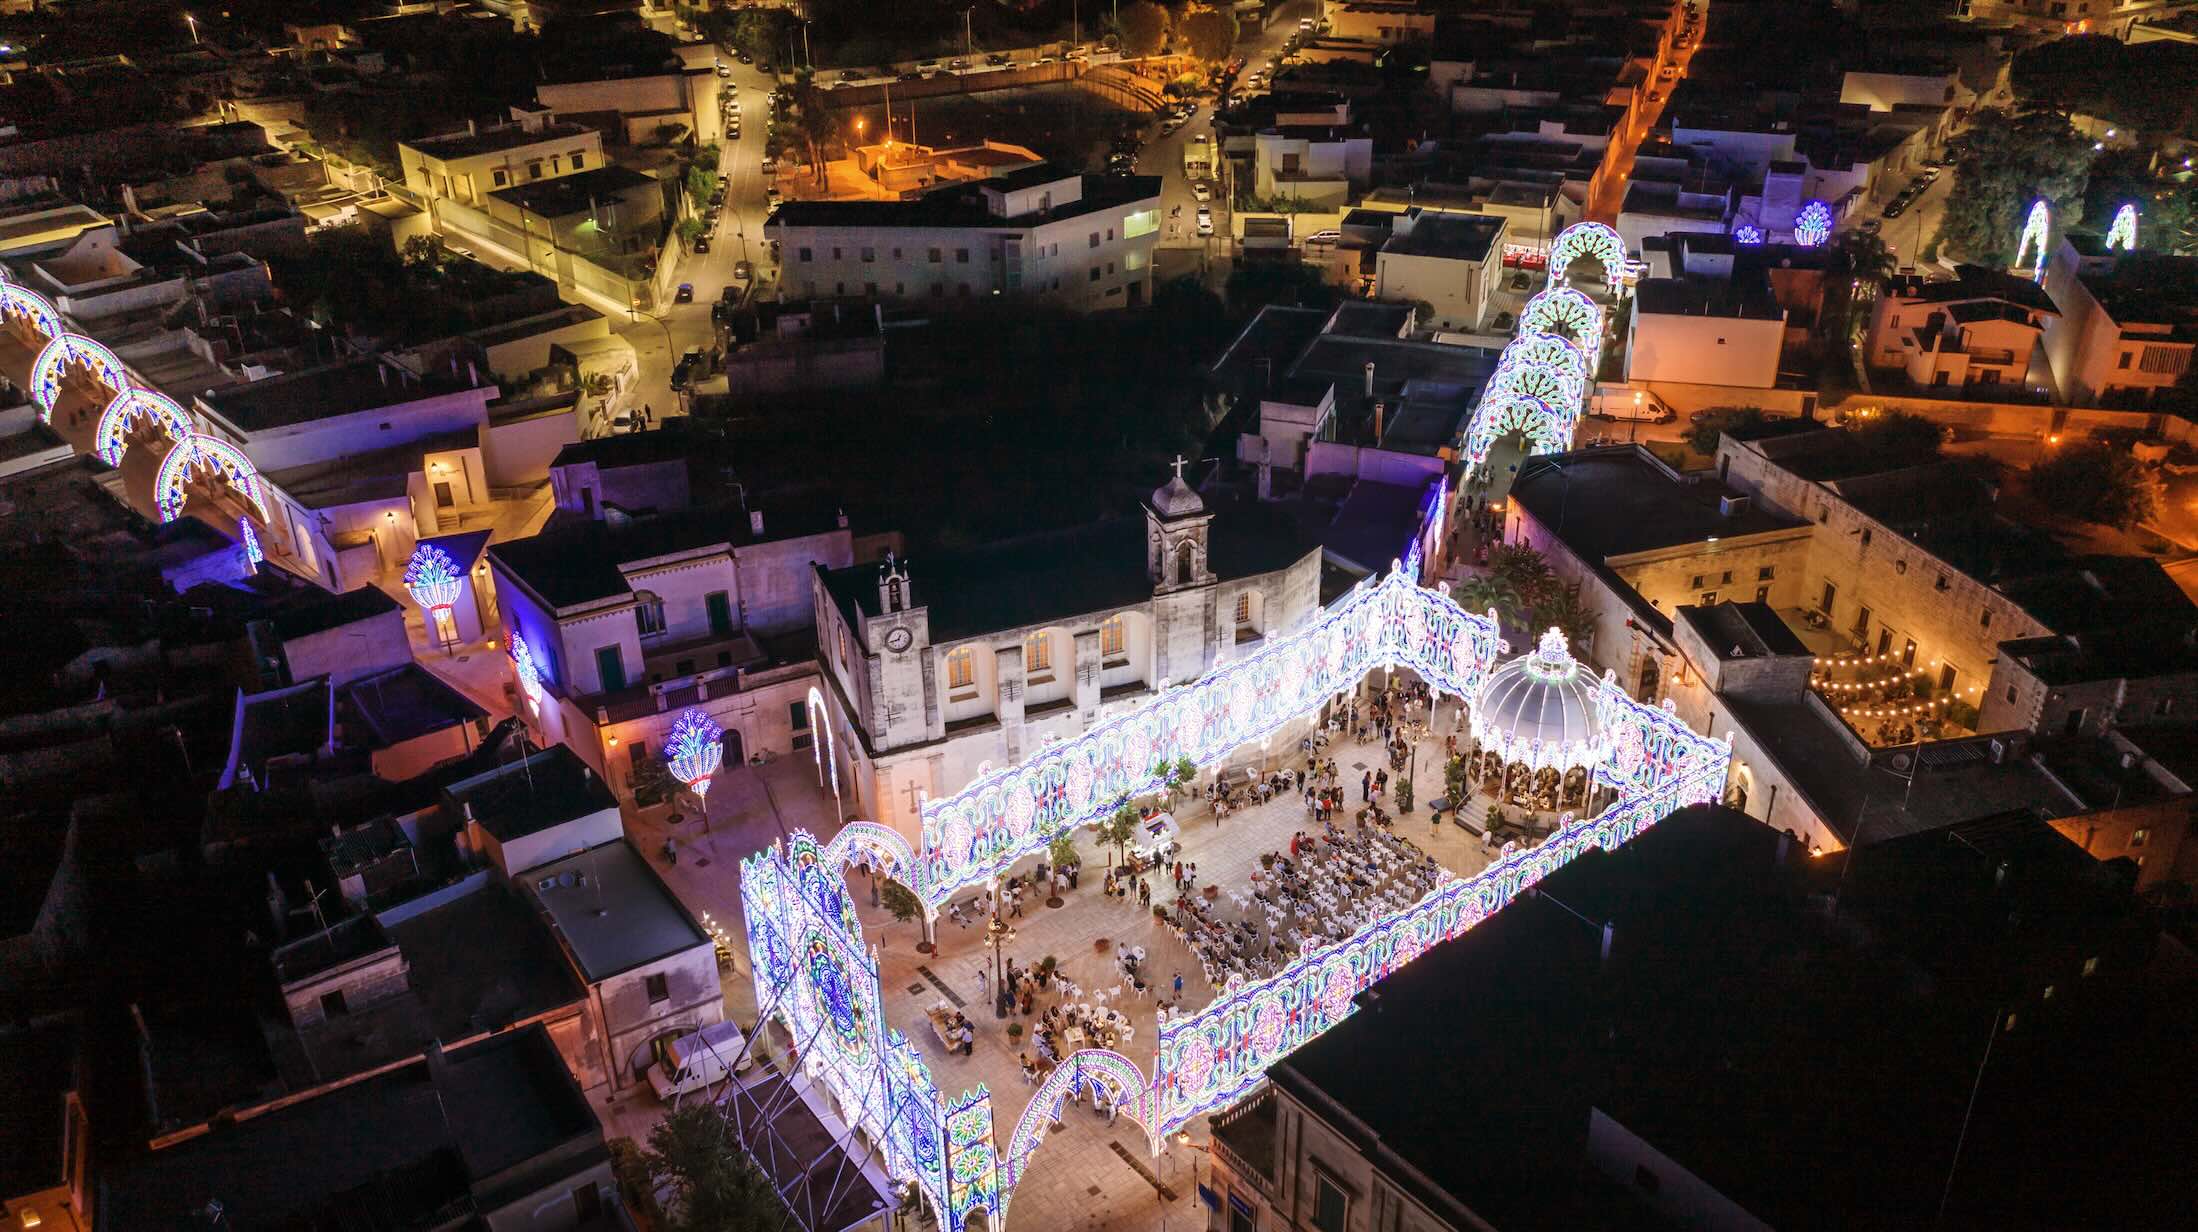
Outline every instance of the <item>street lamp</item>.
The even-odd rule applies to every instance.
[[[200,39],[196,19],[192,14],[184,13],[182,15],[188,26],[194,44],[200,44]]]
[[[1004,985],[1001,957],[1002,946],[1014,942],[1016,935],[1014,929],[1001,918],[996,899],[994,911],[988,919],[986,927],[987,940],[992,952],[992,984],[994,992],[995,1016],[1000,1019],[1006,1018],[1010,996]]]

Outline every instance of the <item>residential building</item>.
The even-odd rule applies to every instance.
[[[9,1116],[0,1119],[0,1216],[12,1232],[90,1232],[92,1144],[85,1107],[79,1095],[85,1076],[77,1022],[48,1020],[12,1028],[0,1036],[0,1088],[9,1091]]]
[[[1955,279],[1927,281],[1911,273],[1892,278],[1872,308],[1867,347],[1868,362],[1874,369],[1897,369],[1915,391],[1943,395],[2020,398],[2031,389],[2034,360],[2039,380],[2049,379],[2040,345],[2050,320],[2060,315],[2045,291],[2030,280],[1977,266],[1960,266]]]
[[[306,1096],[237,1110],[219,1123],[169,1136],[154,1150],[118,1161],[99,1177],[92,1227],[104,1232],[171,1232],[202,1225],[210,1199],[220,1220],[234,1225],[303,1226],[365,1219],[399,1227],[439,1227],[471,1222],[495,1232],[603,1232],[630,1227],[619,1201],[602,1128],[540,1027],[495,1036],[346,1083],[331,1084]]]
[[[1390,45],[1425,39],[1435,31],[1436,15],[1434,8],[1418,0],[1323,0],[1322,19],[1330,36],[1342,39],[1366,40]]]
[[[2045,323],[2045,350],[2064,401],[2076,406],[2144,406],[2177,382],[2191,365],[2198,342],[2198,259],[2145,252],[2116,254],[2094,247],[2090,237],[2064,239],[2047,269],[2045,288],[2060,312]]]
[[[809,577],[812,567],[845,568],[854,563],[853,537],[838,515],[755,509],[675,512],[634,520],[561,522],[532,537],[493,544],[487,553],[506,648],[526,647],[527,673],[515,685],[519,713],[545,743],[563,742],[621,791],[628,790],[633,768],[660,751],[669,724],[688,706],[704,707],[726,732],[726,771],[736,771],[754,754],[805,749],[831,714],[812,714],[808,692],[816,684]]]
[[[1084,527],[925,558],[913,567],[896,561],[814,571],[813,591],[819,654],[835,705],[856,731],[847,753],[869,816],[915,835],[921,799],[954,793],[988,767],[1012,764],[1173,683],[1187,682],[1308,620],[1320,605],[1321,552],[1286,519],[1259,505],[1215,512],[1179,476],[1152,493],[1139,520],[1112,518]]]
[[[517,230],[523,241],[529,267],[555,276],[558,252],[581,254],[606,265],[655,254],[665,229],[665,187],[656,178],[614,164],[538,182],[515,185],[492,193],[483,206],[490,219]]]
[[[1372,138],[1339,122],[1295,123],[1259,131],[1253,137],[1253,194],[1261,199],[1297,201],[1307,207],[1341,207],[1370,182],[1372,167]]]
[[[600,132],[584,125],[547,119],[546,113],[515,109],[513,121],[484,127],[469,121],[466,130],[399,143],[399,159],[405,188],[428,203],[452,202],[485,211],[492,194],[505,189],[595,170],[607,165]]]
[[[1650,277],[1637,283],[1627,340],[1626,377],[1632,383],[1668,382],[1768,389],[1776,384],[1786,331],[1786,312],[1762,280]]]
[[[764,226],[767,236],[779,245],[782,287],[800,298],[860,296],[871,299],[916,300],[999,295],[1037,299],[1084,311],[1144,304],[1151,294],[1151,261],[1159,230],[1159,178],[1085,175],[1043,165],[991,179],[930,192],[908,201],[790,201],[778,206]]]
[[[1489,292],[1500,275],[1506,220],[1489,215],[1430,212],[1412,209],[1394,217],[1389,236],[1375,254],[1375,298],[1389,303],[1426,304],[1431,311],[1428,318],[1419,322],[1422,327],[1478,332],[1487,317]]]

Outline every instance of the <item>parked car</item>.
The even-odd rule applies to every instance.
[[[1192,182],[1191,190],[1195,201],[1203,203],[1210,200],[1212,195],[1212,188],[1206,181],[1201,180]]]
[[[840,72],[838,76],[841,82],[854,82],[864,79],[864,74],[860,70],[848,69]]]
[[[707,254],[710,249],[710,235],[706,231],[696,237],[692,250],[695,254]],[[688,296],[691,300],[691,288]],[[692,284],[683,284],[690,286]]]
[[[694,298],[694,287],[692,282],[679,284],[675,293],[675,303],[692,303]]]
[[[743,259],[736,262],[734,269],[734,277],[738,280],[752,280],[754,276],[753,264],[749,260]]]
[[[950,70],[957,72],[964,71],[970,67],[969,63],[966,59],[956,58],[947,63],[946,67]]]
[[[731,74],[731,67],[719,62],[716,68],[716,74],[720,79],[730,78]]]
[[[1341,233],[1339,229],[1329,229],[1314,233],[1306,238],[1304,243],[1308,245],[1317,244],[1334,244],[1340,241]]]
[[[766,60],[761,62],[757,65],[758,71],[767,75],[774,73],[774,67],[772,62]]]
[[[691,1034],[656,1040],[652,1048],[655,1059],[646,1072],[648,1083],[662,1101],[707,1088],[725,1080],[730,1072],[744,1072],[753,1064],[740,1029],[733,1021],[723,1021]]]
[[[995,66],[1005,66],[1011,63],[1012,56],[1006,52],[995,52],[986,57],[986,63]]]
[[[1882,223],[1880,219],[1866,219],[1860,226],[1860,230],[1866,234],[1875,234],[1881,229]]]
[[[1201,237],[1208,237],[1214,234],[1214,227],[1212,213],[1210,206],[1202,204],[1198,207],[1196,220],[1197,224],[1197,234]]]

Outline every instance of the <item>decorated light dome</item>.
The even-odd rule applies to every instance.
[[[1608,757],[1610,749],[1596,701],[1597,680],[1570,655],[1563,631],[1553,628],[1542,635],[1535,651],[1498,666],[1485,683],[1470,712],[1470,733],[1484,751],[1495,752],[1505,763],[1524,764],[1533,769],[1594,767]]]

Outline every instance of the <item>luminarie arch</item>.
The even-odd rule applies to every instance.
[[[128,446],[128,433],[149,422],[161,426],[173,442],[180,443],[194,433],[190,417],[177,403],[158,392],[140,387],[131,387],[117,394],[102,414],[95,433],[95,454],[111,466],[119,466]]]
[[[111,350],[87,336],[63,332],[53,337],[41,351],[33,367],[30,380],[31,396],[38,407],[41,421],[49,423],[61,392],[61,383],[72,369],[79,369],[104,385],[111,397],[126,392],[132,385],[124,366]]]

